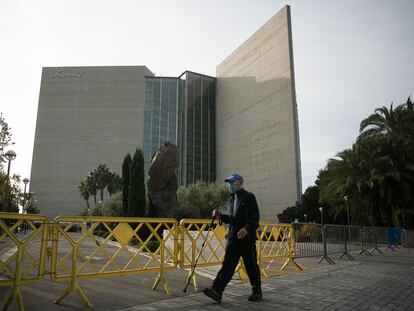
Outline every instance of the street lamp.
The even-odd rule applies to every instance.
[[[349,207],[348,200],[348,196],[344,196],[345,204],[346,202],[347,216],[347,225],[350,226],[350,218]]]
[[[26,213],[27,199],[26,194],[26,190],[27,184],[31,181],[27,178],[25,178],[23,179],[24,187],[24,204],[22,212],[24,214]]]
[[[304,214],[305,223],[307,223],[307,214]]]
[[[324,259],[330,264],[336,264],[328,257],[327,248],[326,238],[325,231],[323,217],[323,207],[319,207],[319,210],[321,214],[321,230],[323,246],[323,256],[319,261],[320,264],[323,259]]]
[[[10,191],[10,181],[9,176],[10,178],[10,173],[11,161],[15,159],[16,157],[16,153],[12,150],[8,150],[4,155],[5,157],[8,161],[7,179],[6,183],[5,200],[7,206],[8,195]]]
[[[323,228],[323,207],[319,207],[319,209],[321,216],[321,224]]]
[[[345,195],[344,198],[346,206],[347,214],[347,218],[348,234],[348,240],[350,241],[351,236],[350,221],[349,205],[348,200],[348,196]]]
[[[10,171],[11,161],[15,159],[16,157],[16,153],[12,150],[8,150],[5,154],[6,159],[8,160],[8,164],[7,179],[9,179]]]

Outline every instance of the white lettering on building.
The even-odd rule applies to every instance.
[[[67,72],[57,71],[50,75],[50,78],[81,78],[83,76],[84,72]]]

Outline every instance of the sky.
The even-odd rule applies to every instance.
[[[350,0],[345,1],[325,0],[299,0],[295,1],[267,0],[150,0],[66,0],[0,0],[0,110],[12,129],[14,146],[8,147],[17,153],[17,157],[12,163],[11,172],[30,178],[30,174],[42,67],[55,66],[90,66],[145,65],[157,75],[176,76],[185,70],[189,70],[215,76],[216,66],[286,4],[291,6],[295,75],[299,122],[303,190],[314,183],[318,173],[326,164],[327,160],[343,149],[351,147],[358,133],[360,122],[379,107],[405,102],[408,96],[414,94],[414,1]]]

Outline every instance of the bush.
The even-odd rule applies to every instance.
[[[186,187],[182,186],[178,189],[177,194],[178,203],[177,216],[178,219],[185,218],[210,218],[213,210],[222,207],[227,207],[226,203],[229,197],[229,193],[225,185],[215,183],[197,182]]]
[[[122,217],[123,215],[123,211],[122,192],[120,191],[108,198],[103,202],[102,207],[102,212],[103,216],[112,217]]]

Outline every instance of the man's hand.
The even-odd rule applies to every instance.
[[[246,229],[247,228],[243,228],[239,230],[237,234],[237,238],[239,239],[243,239],[247,236],[248,232]]]
[[[212,214],[213,219],[214,218],[216,218],[220,219],[222,214],[221,213],[219,210],[214,210]]]

